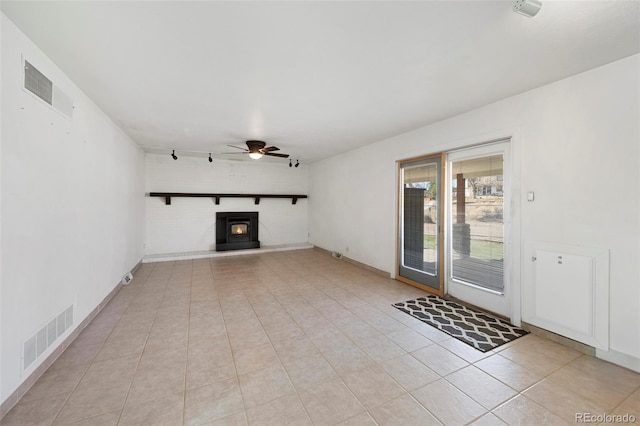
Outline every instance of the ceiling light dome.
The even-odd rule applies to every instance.
[[[522,15],[526,16],[530,18],[536,15],[540,10],[543,4],[538,0],[516,0],[513,6],[513,11]]]

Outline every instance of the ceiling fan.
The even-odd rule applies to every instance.
[[[279,151],[279,147],[271,146],[267,147],[265,141],[251,140],[246,141],[247,148],[231,145],[227,146],[241,150],[242,150],[241,154],[248,154],[253,159],[260,159],[263,155],[267,156],[271,156],[283,158],[287,158],[290,156],[287,154],[274,153],[273,151]],[[225,154],[238,154],[236,151],[231,153],[222,153]]]

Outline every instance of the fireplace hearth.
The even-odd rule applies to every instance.
[[[260,243],[258,239],[258,212],[216,212],[216,251],[238,250],[245,249],[260,248]]]

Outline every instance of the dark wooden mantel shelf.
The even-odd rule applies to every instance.
[[[214,198],[216,205],[220,204],[220,198],[254,198],[256,206],[259,203],[261,198],[289,198],[292,200],[292,204],[296,204],[298,199],[308,197],[307,195],[277,194],[241,194],[219,193],[182,193],[160,192],[150,192],[148,196],[155,197],[164,197],[166,205],[171,205],[171,197],[195,197]]]

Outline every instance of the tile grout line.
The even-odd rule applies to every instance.
[[[307,417],[312,424],[314,423],[309,413],[307,408],[301,398],[298,390],[291,379],[290,374],[280,356],[273,345],[273,341],[269,335],[264,329],[264,324],[261,320],[249,298],[247,300],[254,314],[260,323],[264,333],[266,335],[270,345],[277,357],[283,370],[284,370],[288,380],[296,395]],[[276,296],[272,294],[271,290],[266,290],[274,299],[283,310],[283,311],[288,313],[282,304],[277,300]],[[270,270],[274,270],[265,262],[264,262]],[[295,322],[295,319],[289,315],[290,319]],[[245,289],[243,292],[246,298]],[[248,420],[248,412],[247,414],[247,422]],[[305,331],[301,329],[303,333]],[[267,402],[268,403],[274,400]]]
[[[319,314],[330,322],[333,326],[338,328],[343,335],[353,344],[361,350],[373,361],[375,366],[381,369],[384,373],[387,376],[397,385],[403,390],[405,391],[405,395],[409,394],[411,398],[415,399],[409,390],[408,390],[403,386],[393,377],[386,372],[381,366],[382,363],[379,363],[375,360],[370,357],[362,348],[331,321],[323,312],[318,310]],[[436,344],[453,355],[459,358],[467,364],[466,366],[447,374],[448,375],[467,367],[468,366],[472,365],[472,363],[452,352],[448,349],[438,344],[441,342],[432,342],[432,345]],[[321,292],[330,299],[334,301],[344,308],[353,313],[353,308],[348,307],[341,303],[321,288],[316,288],[314,285],[314,289],[315,289]],[[395,321],[397,321],[378,309],[369,302],[363,301],[364,304],[374,310],[381,315],[389,318]],[[353,395],[353,393],[349,387],[344,381],[339,373],[338,374],[336,370],[337,375],[346,386],[352,394],[362,405],[365,409],[365,411],[370,416],[369,410],[357,396]],[[382,331],[378,329],[363,318],[355,314],[358,318],[379,332],[384,336],[386,336]],[[456,387],[446,379],[446,375],[441,375],[434,371],[435,374],[439,376],[438,380],[443,379],[448,383],[449,383],[461,392],[462,392],[467,396],[464,392]],[[416,400],[416,402],[428,412],[440,421],[436,414],[432,412],[420,402]],[[390,358],[389,360],[385,360],[385,362],[394,359],[398,358],[405,355],[411,355],[412,352],[409,352],[401,348],[405,353],[405,354]],[[342,289],[350,293],[355,297],[359,297],[357,295],[347,290],[342,287],[331,281],[334,286]],[[485,413],[481,414],[484,416],[491,411],[487,409],[472,398],[470,398],[485,410]],[[387,403],[398,398],[394,398],[379,405],[379,406]],[[414,357],[417,361],[429,368],[429,366],[427,366],[418,359]],[[310,301],[305,298],[310,305],[312,305]],[[403,323],[403,327],[410,328],[405,325]],[[322,351],[316,347],[322,355]],[[306,337],[306,332],[302,329],[305,335]],[[328,365],[331,365],[330,361]]]
[[[119,323],[122,317],[121,315],[116,324],[115,324],[105,340],[101,345],[99,349],[88,364],[87,368],[83,373],[78,381],[73,388],[56,414],[53,418],[51,424],[55,424],[67,403],[80,384],[84,378],[86,374],[94,363],[98,355],[103,348],[117,326],[117,323]],[[144,283],[146,283],[150,274],[150,272],[145,278]],[[113,297],[106,306],[105,304],[105,308],[113,301]],[[97,317],[96,316],[87,327],[92,324]],[[118,293],[122,290],[122,286],[118,292]],[[89,419],[96,416],[86,418]],[[156,268],[154,266],[152,270]],[[114,295],[114,299],[117,294]],[[106,413],[101,413],[101,415]]]
[[[191,311],[192,297],[193,275],[193,259],[191,262],[190,286],[189,297],[189,305],[187,313],[187,332],[185,354],[184,370],[183,391],[182,418],[182,425],[184,425],[185,421],[187,402],[187,384],[188,376],[189,354],[189,350],[191,334]]]
[[[613,408],[612,408],[608,414],[614,414],[620,407],[624,405],[624,403],[632,397],[636,392],[640,392],[640,385],[628,395],[618,404]]]
[[[244,393],[242,389],[234,355],[234,351],[229,334],[227,326],[227,319],[225,318],[224,309],[222,308],[222,304],[220,296],[214,287],[214,291],[216,291],[218,304],[223,321],[225,332],[226,340],[231,352],[231,359],[233,363],[235,375],[235,379],[241,396],[243,407],[243,412],[245,420],[248,424],[247,406],[245,400]],[[214,282],[213,266],[209,260],[210,267],[212,274],[212,282]],[[210,419],[206,421],[219,420],[217,419]],[[235,414],[233,413],[226,415],[229,416]],[[186,391],[185,394],[186,397]]]
[[[312,424],[314,424],[313,420],[310,415],[307,408],[302,399],[299,392],[298,388],[294,385],[286,366],[281,357],[273,345],[273,340],[265,330],[265,333],[274,352],[287,376],[287,378],[293,389],[297,398],[301,405],[307,417]],[[291,319],[298,326],[299,326],[293,317],[290,316],[282,304],[278,301],[276,296],[269,291],[269,293],[283,310]],[[257,315],[253,306],[252,305],[252,309],[256,315],[256,316],[264,329],[264,323],[260,320],[260,316]],[[300,328],[303,333],[304,335],[304,330]],[[251,302],[248,303],[251,305]]]
[[[336,371],[334,366],[327,360],[322,351],[310,338],[307,334],[305,330],[296,320],[282,304],[275,295],[274,295],[269,291],[276,301],[284,310],[291,319],[301,330],[304,335],[318,351],[318,352],[328,364],[332,369],[340,381],[346,388],[349,392],[362,406],[365,410],[367,412],[366,408],[359,399],[355,396],[350,388],[346,384],[339,373]],[[290,375],[284,363],[281,359],[279,355],[273,346],[273,342],[266,331],[265,333],[284,370],[287,375],[287,377],[293,388],[304,409],[306,414],[313,424],[315,423],[311,417],[305,404],[304,404],[297,388],[292,382]],[[319,316],[326,318],[323,313],[318,310],[307,301],[310,306],[318,312]],[[247,299],[251,306],[262,327],[262,321],[260,321],[260,317],[256,313],[248,298]],[[332,379],[321,380],[321,381],[314,384],[315,385],[330,381]],[[313,288],[317,290],[316,287],[311,284],[308,284]],[[300,297],[305,298],[301,294]],[[303,277],[302,279],[307,282]],[[363,414],[359,413],[358,415]],[[345,337],[349,337],[345,335]]]
[[[523,397],[539,406],[544,410],[549,412],[561,418],[561,414],[554,412],[548,408],[540,404],[536,401],[528,397],[525,392],[533,388],[542,382],[555,372],[565,367],[572,362],[585,354],[582,354],[573,359],[540,378],[530,385],[520,390],[514,388],[480,367],[476,367],[490,376],[517,392],[517,394],[490,410],[489,412],[499,418],[506,423],[506,419],[504,419],[494,412],[496,410],[509,403],[519,397]],[[512,362],[522,368],[527,368],[519,363],[501,355],[499,352],[493,355],[497,355],[500,356],[508,361]],[[578,394],[566,388],[567,391],[579,396]],[[480,360],[476,362],[483,361]]]
[[[297,324],[305,336],[310,341],[318,351],[318,352],[328,364],[334,372],[340,381],[346,388],[349,392],[362,406],[367,414],[371,417],[369,410],[364,404],[353,392],[349,386],[345,383],[343,378],[341,374],[337,371],[333,365],[325,356],[323,352],[311,339],[307,334],[305,330],[296,320],[296,319],[289,314],[293,322]],[[302,295],[301,296],[319,315],[331,323],[335,327],[333,323],[324,313],[311,304],[311,302]],[[342,330],[338,329],[349,341],[362,351],[362,348],[347,335],[342,332]],[[394,378],[390,376],[380,367],[384,372],[396,384],[402,389],[405,390]],[[373,360],[364,350],[363,352],[377,367],[378,365],[377,361]],[[320,383],[328,382],[333,379],[325,379],[327,380],[322,380],[314,384],[315,385],[322,384]],[[311,285],[316,290],[326,294],[323,290]],[[298,389],[294,386],[294,388],[299,397]],[[282,304],[278,301],[276,295],[275,297],[277,302],[282,306]],[[360,413],[353,417],[359,416],[364,413]],[[303,406],[307,412],[306,407],[303,402]],[[286,371],[286,366],[281,362]],[[287,312],[286,308],[282,307]],[[328,294],[327,296],[331,298]],[[301,402],[303,400],[300,398]],[[362,368],[366,369],[367,367]]]
[[[136,366],[124,399],[123,404],[121,409],[117,420],[116,425],[119,425],[123,414],[126,407],[126,404],[130,394],[132,386],[135,380],[136,373],[138,372],[138,368],[141,360],[144,354],[148,340],[156,320],[160,306],[158,305],[152,322],[146,337],[144,345],[142,351],[139,356]],[[172,272],[175,265],[176,264],[172,264]],[[166,290],[167,284],[164,289],[163,294]],[[137,293],[140,294],[140,288]],[[126,315],[126,310],[125,312],[123,315]]]

